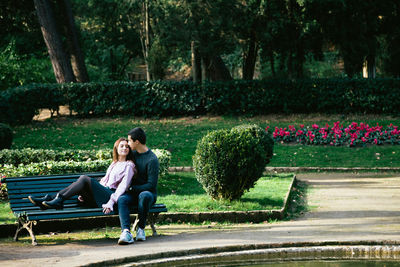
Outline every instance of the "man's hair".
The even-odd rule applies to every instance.
[[[128,133],[128,135],[132,137],[130,138],[134,141],[138,140],[141,144],[145,145],[146,143],[146,135],[143,129],[139,127],[135,127],[137,128],[131,129]]]

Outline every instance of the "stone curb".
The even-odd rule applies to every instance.
[[[378,241],[369,240],[365,241],[335,241],[313,242],[298,242],[276,243],[257,244],[237,245],[218,247],[212,247],[174,251],[164,252],[119,258],[93,263],[80,266],[89,266],[120,265],[130,263],[130,266],[148,266],[145,264],[140,264],[140,262],[151,261],[154,263],[169,263],[167,258],[190,257],[211,254],[243,252],[248,251],[257,251],[271,249],[280,249],[287,260],[289,251],[295,256],[299,256],[300,252],[308,251],[312,253],[312,257],[322,256],[323,247],[330,246],[347,246],[339,250],[342,252],[351,254],[349,258],[352,257],[356,258],[360,255],[354,255],[352,247],[356,247],[355,252],[361,253],[360,258],[364,260],[367,255],[373,256],[394,256],[398,258],[400,253],[399,242],[395,241]],[[329,256],[333,255],[332,251],[327,251]],[[156,262],[160,259],[164,259],[163,262]],[[366,246],[370,246],[369,250]]]
[[[293,187],[296,181],[296,177],[294,174],[288,191],[284,200],[283,207],[278,210],[266,210],[244,211],[191,212],[191,213],[178,212],[174,213],[161,213],[158,217],[157,221],[163,221],[169,223],[197,222],[210,221],[240,223],[249,222],[258,223],[266,221],[270,219],[283,219],[286,211],[289,204],[288,200]],[[83,230],[97,228],[101,228],[107,226],[120,226],[119,218],[116,214],[115,216],[105,217],[98,217],[88,218],[40,221],[34,228],[35,233],[65,232],[75,230]],[[17,228],[17,224],[2,224],[0,227],[0,237],[9,237],[13,236]]]
[[[286,172],[342,172],[347,172],[370,171],[377,171],[396,172],[400,172],[400,167],[375,167],[371,168],[363,167],[354,167],[350,168],[338,167],[265,167],[265,173],[271,173],[277,172],[275,173]],[[169,167],[169,172],[193,172],[194,168],[190,166],[183,167]]]

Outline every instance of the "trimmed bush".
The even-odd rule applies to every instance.
[[[158,149],[154,149],[151,151],[153,151],[159,160],[159,173],[160,177],[161,177],[165,176],[168,172],[168,169],[170,165],[171,158],[171,154],[168,150]]]
[[[225,199],[230,200],[239,199],[243,193],[253,187],[256,181],[261,177],[266,165],[272,157],[273,145],[273,140],[262,128],[256,125],[242,125],[229,130],[221,130],[213,131],[204,136],[198,143],[195,154],[193,157],[193,164],[197,180],[201,183],[206,192],[214,199]]]
[[[70,149],[64,150],[59,150],[39,149],[25,148],[23,149],[7,149],[0,151],[0,165],[7,164],[17,166],[21,164],[27,165],[26,164],[43,162],[48,161],[75,161],[80,162],[90,160],[97,160],[112,159],[112,152],[109,150],[74,150]]]
[[[29,176],[46,175],[66,174],[71,173],[77,173],[100,172],[105,172],[110,164],[112,160],[96,160],[92,161],[81,162],[71,161],[60,161],[62,162],[51,161],[35,163],[27,164],[28,165],[21,164],[18,166],[9,165],[7,164],[0,168],[0,172],[2,176],[9,177]]]
[[[8,125],[1,123],[0,124],[0,150],[5,149],[7,149],[11,148],[13,138],[13,134],[11,129]]]
[[[36,149],[26,148],[28,149],[14,150],[4,150],[0,151],[0,175],[7,177],[42,175],[88,172],[98,172],[103,171],[105,172],[111,162],[112,158],[110,151],[102,150],[73,150],[57,151],[40,149]],[[153,151],[159,159],[160,165],[160,177],[167,175],[171,157],[171,153],[168,151],[160,149],[154,149]]]

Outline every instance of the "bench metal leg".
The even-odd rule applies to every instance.
[[[148,222],[150,225],[152,230],[152,234],[153,236],[157,236],[158,234],[155,227],[155,224],[159,213],[149,213],[147,217]],[[134,232],[135,231],[137,230],[139,220],[138,215],[135,215],[135,220],[132,228]]]
[[[26,229],[29,233],[32,240],[32,245],[36,246],[37,244],[36,238],[33,232],[33,225],[35,225],[38,223],[35,221],[27,221],[25,216],[20,216],[18,219],[18,226],[14,237],[14,241],[18,241],[18,237],[19,233],[22,229]]]
[[[139,220],[138,215],[134,215],[135,217],[134,223],[133,224],[132,231],[136,232],[138,225]]]
[[[150,225],[152,229],[152,234],[153,236],[157,236],[158,234],[155,227],[155,224],[159,213],[152,213],[148,215]]]

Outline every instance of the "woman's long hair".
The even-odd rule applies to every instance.
[[[113,148],[113,160],[114,162],[118,161],[118,147],[120,143],[120,142],[125,141],[128,143],[128,140],[125,138],[119,138],[119,139],[115,141]],[[133,154],[131,149],[128,144],[128,146],[129,152],[126,158],[126,160],[130,160],[134,162],[134,159]]]

